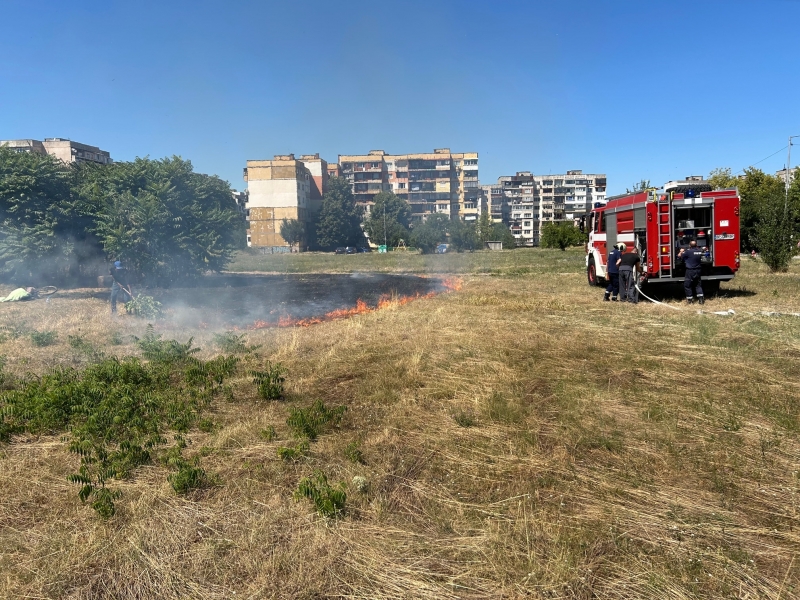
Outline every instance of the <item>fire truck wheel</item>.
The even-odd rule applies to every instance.
[[[587,269],[587,278],[589,286],[597,286],[601,285],[600,281],[598,277],[593,259],[590,258]]]

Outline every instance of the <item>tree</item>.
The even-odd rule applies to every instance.
[[[541,246],[545,248],[558,248],[563,251],[568,247],[573,246],[579,246],[585,242],[585,237],[573,223],[569,222],[549,222],[544,224],[542,229]]]
[[[80,202],[76,201],[71,189],[72,172],[66,165],[51,156],[34,153],[19,153],[0,146],[0,273],[20,281],[35,280],[48,280],[62,277],[79,264],[86,248],[97,252],[98,246],[87,230],[92,221],[85,216]]]
[[[495,223],[493,226],[493,241],[501,241],[504,249],[512,249],[516,248],[517,240],[507,226],[501,223]]]
[[[381,192],[375,196],[373,206],[369,216],[364,223],[364,228],[372,243],[380,245],[385,243],[390,246],[396,246],[400,239],[409,240],[409,233],[408,229],[411,218],[411,209],[407,201],[390,192]]]
[[[455,220],[450,223],[449,240],[453,249],[459,252],[466,250],[473,251],[477,249],[482,249],[482,245],[478,236],[475,223],[469,223],[459,220]]]
[[[732,173],[730,168],[719,168],[712,170],[706,180],[712,185],[713,190],[734,188],[738,186],[739,180]]]
[[[364,243],[364,235],[360,225],[362,214],[362,210],[355,202],[350,183],[346,178],[336,177],[330,177],[328,184],[328,188],[323,197],[319,220],[316,227],[317,245],[324,249],[332,249],[338,246],[359,245]]]
[[[411,233],[411,241],[414,246],[418,248],[424,253],[429,253],[434,252],[437,246],[447,241],[447,235],[451,222],[449,216],[441,213],[435,213],[428,216],[424,222],[416,225]]]
[[[295,244],[299,245],[305,238],[305,227],[303,223],[295,219],[291,219],[291,220],[284,218],[281,223],[280,228],[280,236],[293,248]]]
[[[772,272],[786,272],[795,250],[793,242],[793,227],[794,215],[790,212],[785,203],[785,194],[770,190],[767,197],[761,198],[757,220],[755,224],[753,238],[758,247],[760,257]]]
[[[642,179],[640,182],[633,184],[632,189],[626,188],[626,193],[636,193],[647,190],[647,189],[651,188],[650,180],[646,180]]]

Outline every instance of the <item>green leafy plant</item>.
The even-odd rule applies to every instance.
[[[198,352],[200,348],[192,348],[193,337],[188,342],[183,345],[175,340],[162,340],[162,334],[156,334],[152,325],[148,324],[145,334],[141,339],[134,336],[134,340],[142,351],[145,358],[152,361],[169,363],[186,361],[193,354]]]
[[[477,422],[473,415],[470,412],[460,411],[453,414],[453,418],[456,423],[460,426],[465,428],[474,426]]]
[[[295,444],[291,446],[282,446],[277,448],[277,454],[281,459],[289,461],[297,461],[306,455],[307,455],[310,448],[309,439],[302,439],[295,442]]]
[[[346,500],[345,484],[341,483],[336,486],[331,486],[328,482],[327,478],[322,471],[317,470],[309,477],[301,479],[295,492],[295,499],[307,498],[312,502],[318,514],[326,518],[335,518],[344,512]]]
[[[261,438],[267,441],[274,441],[277,437],[277,433],[273,425],[269,425],[268,427],[260,431],[259,434]]]
[[[246,345],[246,338],[245,334],[237,334],[231,330],[220,334],[213,333],[213,343],[220,351],[232,354],[237,353],[250,353],[260,348],[260,345],[250,346]]]
[[[73,336],[71,335],[67,337],[70,347],[82,354],[91,362],[96,362],[106,357],[105,353],[98,349],[93,345],[81,336]]]
[[[126,312],[131,315],[148,319],[159,319],[163,317],[163,308],[162,304],[150,296],[140,294],[124,304]]]
[[[195,457],[190,460],[186,460],[182,455],[182,450],[180,446],[176,446],[169,451],[166,456],[164,462],[169,466],[175,469],[175,472],[168,476],[168,480],[176,493],[181,494],[185,494],[193,490],[208,487],[212,482],[205,471],[199,467],[199,457]]]
[[[259,394],[263,399],[270,400],[274,400],[282,398],[284,391],[284,386],[286,370],[280,363],[274,365],[268,360],[265,371],[256,371],[254,370],[249,373],[253,378],[253,382],[257,385]]]
[[[363,464],[364,460],[363,453],[361,449],[361,445],[358,440],[354,440],[348,444],[345,448],[344,453],[347,459],[354,463]]]
[[[36,347],[44,347],[52,345],[57,340],[57,331],[47,330],[45,331],[31,331],[30,336],[31,340]]]
[[[340,422],[343,415],[346,410],[346,406],[340,406],[332,408],[328,408],[321,400],[317,400],[309,407],[305,409],[291,407],[287,423],[295,436],[301,438],[307,438],[312,441],[316,439],[320,433],[324,431],[327,427],[336,425]]]

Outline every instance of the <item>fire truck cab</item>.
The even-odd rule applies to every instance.
[[[642,267],[648,283],[683,281],[686,268],[678,255],[693,240],[697,242],[697,247],[706,249],[702,264],[702,278],[710,293],[718,291],[720,282],[732,279],[740,266],[740,207],[738,189],[712,190],[711,184],[696,176],[685,180],[669,182],[662,190],[650,189],[609,198],[606,204],[595,208],[586,217],[585,226],[589,233],[586,258],[587,279],[590,285],[601,285],[606,277],[608,252],[619,242],[625,243],[628,253],[636,246],[642,259]]]

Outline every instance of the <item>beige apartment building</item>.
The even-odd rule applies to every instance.
[[[109,164],[113,162],[108,152],[97,147],[77,142],[64,138],[45,138],[44,142],[32,139],[12,140],[0,140],[0,146],[5,145],[18,152],[31,152],[46,155],[52,155],[67,164],[73,163],[90,162],[102,164]]]
[[[490,198],[490,211],[494,221],[506,223],[520,246],[539,246],[542,226],[547,222],[560,221],[574,221],[593,207],[595,203],[604,203],[606,195],[606,183],[607,179],[605,174],[585,174],[580,170],[572,170],[560,175],[535,175],[530,172],[518,172],[513,176],[499,177],[497,185],[485,187]]]
[[[303,155],[298,159],[292,154],[274,156],[272,160],[248,160],[244,173],[244,179],[247,183],[246,213],[248,222],[247,239],[248,246],[268,248],[273,252],[285,252],[290,250],[290,245],[280,236],[280,226],[283,219],[295,219],[307,225],[315,219],[321,207],[322,196],[327,189],[328,173],[327,162],[317,155]]]
[[[382,150],[373,150],[364,155],[340,155],[338,166],[342,176],[350,180],[356,201],[369,213],[375,196],[382,191],[388,191],[407,201],[411,207],[413,220],[420,221],[430,214],[438,213],[468,221],[476,220],[486,206],[479,183],[478,170],[478,153],[452,153],[449,148],[439,148],[430,153],[391,155]]]

